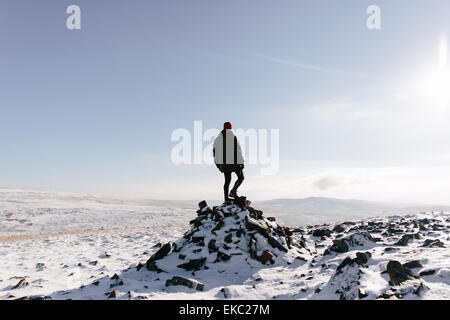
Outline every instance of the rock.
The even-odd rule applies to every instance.
[[[120,280],[120,277],[116,274],[114,274],[111,278],[111,280]]]
[[[36,266],[36,271],[42,271],[48,268],[46,266],[44,263],[37,263]]]
[[[202,267],[206,260],[206,258],[202,258],[198,259],[193,259],[186,263],[178,265],[177,267],[184,269],[188,271],[194,271],[198,270]]]
[[[256,220],[247,215],[245,219],[246,219],[246,227],[250,230],[254,230],[261,234],[261,235],[266,236],[270,233],[269,230],[269,228],[267,226],[260,223]]]
[[[445,248],[444,242],[443,244],[439,239],[426,239],[424,242],[423,247],[438,248],[436,247]]]
[[[425,270],[420,272],[419,275],[421,276],[425,276],[432,275],[437,271],[432,269],[431,269],[429,270]]]
[[[314,230],[314,231],[312,235],[314,236],[321,237],[330,237],[331,235],[331,231],[328,229],[318,229]]]
[[[147,266],[153,262],[154,262],[161,259],[167,255],[171,251],[172,247],[172,242],[168,242],[163,246],[155,253],[149,258],[147,262],[146,261]]]
[[[232,233],[229,233],[229,235],[228,233],[226,237],[225,235],[224,241],[227,243],[231,243],[232,241],[232,235],[233,237]]]
[[[212,233],[221,229],[224,225],[224,221],[222,220],[221,219],[213,229],[211,229],[211,231]]]
[[[108,294],[108,298],[115,298],[119,297],[120,293],[120,291],[116,289],[114,290],[111,292],[106,294]]]
[[[43,301],[46,300],[51,300],[53,299],[49,296],[41,295],[33,295],[35,296],[30,296],[26,299],[29,300]]]
[[[339,300],[353,300],[357,299],[359,292],[359,281],[362,273],[359,266],[354,259],[349,258],[351,257],[346,257],[342,262],[337,268],[335,273],[330,279],[327,285],[330,291],[339,294]]]
[[[388,262],[387,267],[387,273],[388,273],[390,277],[390,281],[389,282],[390,284],[395,286],[400,284],[403,282],[412,278],[418,278],[418,276],[407,268],[405,267],[399,262],[395,260],[392,260]]]
[[[401,246],[407,246],[409,242],[410,241],[414,239],[414,235],[410,234],[406,234],[402,236],[400,240],[395,243],[394,245]]]
[[[354,260],[358,265],[362,265],[367,263],[369,258],[371,257],[371,253],[369,252],[357,252],[356,254],[356,258]]]
[[[13,289],[17,289],[26,287],[30,285],[28,281],[27,282],[25,278],[22,278],[16,285],[11,288]]]
[[[136,270],[138,271],[145,265],[143,264],[140,262],[139,262],[136,267]]]
[[[217,258],[222,261],[226,261],[230,260],[231,257],[232,256],[220,250],[217,253]]]
[[[364,290],[360,288],[358,291],[358,298],[361,299],[362,299],[368,296],[368,295]]]
[[[227,299],[231,298],[231,293],[229,289],[225,287],[224,287],[220,289],[217,295],[223,295],[224,298]]]
[[[178,276],[174,276],[172,279],[168,279],[166,282],[166,287],[171,286],[175,286],[180,285],[195,289],[199,291],[203,291],[204,287],[204,284],[192,279],[188,279],[183,277]]]
[[[198,203],[199,209],[202,209],[207,207],[207,202],[204,200]]]
[[[336,225],[333,229],[332,231],[336,233],[340,233],[345,232],[346,229],[341,225]]]
[[[272,265],[274,263],[273,259],[272,261],[273,255],[270,251],[266,250],[265,250],[263,254],[261,256],[257,257],[257,260],[261,262],[262,264],[266,264],[266,262],[271,261]]]
[[[117,280],[117,281],[111,284],[110,283],[110,288],[116,287],[118,286],[122,286],[124,284],[122,280]]]
[[[155,261],[150,261],[152,262],[148,262],[147,261],[146,266],[149,271],[153,271],[158,273],[165,272],[165,271],[161,269],[157,266]]]
[[[411,269],[415,268],[419,268],[423,267],[419,260],[414,260],[403,264],[403,268],[404,267]]]
[[[216,244],[216,240],[215,239],[211,239],[208,243],[208,247],[209,253],[213,253],[218,251],[219,249]]]
[[[333,245],[328,249],[331,251],[337,252],[340,253],[348,252],[349,248],[345,240],[333,240]]]
[[[282,244],[274,237],[270,235],[267,236],[268,242],[271,246],[276,248],[284,252],[288,252],[288,248],[287,248]]]

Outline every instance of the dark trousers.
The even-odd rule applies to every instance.
[[[239,169],[239,170],[227,172],[224,172],[225,180],[224,189],[224,193],[225,201],[229,200],[229,188],[231,181],[232,172],[234,172],[235,173],[237,177],[237,181],[236,181],[232,190],[232,191],[237,192],[238,187],[241,185],[244,180],[244,174],[242,169]]]

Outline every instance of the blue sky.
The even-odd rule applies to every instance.
[[[224,121],[231,121],[235,128],[280,129],[280,172],[273,176],[260,176],[257,165],[246,167],[247,179],[241,189],[251,198],[300,197],[316,195],[392,201],[446,202],[450,178],[449,159],[448,101],[441,78],[432,76],[442,41],[448,38],[450,27],[450,3],[446,1],[313,1],[87,1],[46,1],[1,0],[0,8],[0,187],[7,187],[84,192],[122,196],[176,199],[221,198],[222,178],[213,165],[175,165],[170,162],[171,134],[176,128],[193,129],[193,120],[202,120],[205,128],[220,127]],[[381,6],[382,30],[371,31],[366,28],[366,8],[373,3]],[[67,30],[66,25],[66,7],[72,4],[80,5],[82,15],[81,30]],[[433,89],[421,91],[428,76]]]

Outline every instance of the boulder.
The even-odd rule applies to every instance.
[[[167,286],[165,287],[171,286],[175,286],[180,285],[195,289],[199,291],[203,291],[204,287],[204,284],[203,284],[198,281],[178,276],[174,276],[173,278],[167,280],[165,285]]]
[[[388,262],[387,267],[387,272],[389,275],[390,279],[389,283],[394,286],[398,285],[407,280],[414,278],[418,278],[418,276],[409,269],[410,268],[405,267],[399,262],[395,260],[392,260]]]
[[[184,269],[188,271],[195,271],[200,269],[204,264],[206,260],[206,258],[201,258],[199,259],[195,259],[189,260],[189,262],[178,265],[177,267],[180,268]]]
[[[167,255],[171,251],[172,247],[172,242],[168,242],[163,246],[147,260],[147,265],[151,264],[151,263],[161,259]]]
[[[312,235],[314,236],[321,237],[330,237],[331,235],[331,230],[327,229],[318,229],[314,230],[314,231]]]

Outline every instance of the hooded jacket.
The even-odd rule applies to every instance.
[[[214,161],[216,165],[221,172],[227,172],[236,171],[244,167],[244,159],[242,153],[241,147],[239,142],[232,130],[228,129],[223,129],[216,138],[213,145],[213,149]]]

